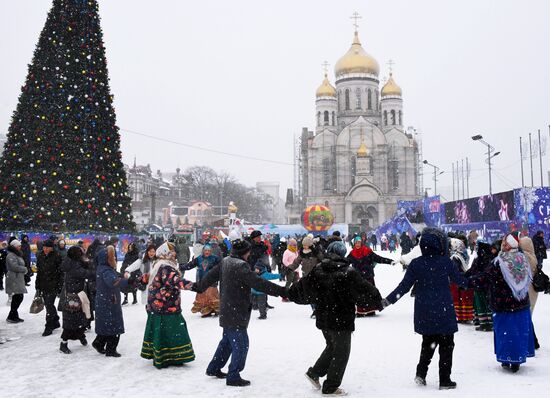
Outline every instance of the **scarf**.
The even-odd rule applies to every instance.
[[[456,260],[460,263],[462,272],[466,272],[468,267],[468,262],[464,256],[465,246],[463,242],[459,239],[451,238],[450,247],[450,256],[451,260]]]
[[[528,262],[524,254],[515,249],[513,249],[508,252],[501,251],[495,261],[499,267],[506,282],[510,288],[514,297],[518,301],[523,300],[527,295],[532,279],[531,270]]]
[[[365,246],[361,246],[360,248],[353,248],[350,253],[355,259],[360,259],[364,257],[369,255],[372,251],[371,249]]]
[[[180,273],[176,260],[170,257],[170,253],[173,248],[173,244],[166,242],[157,249],[156,254],[157,260],[156,260],[150,273],[147,288],[148,291],[156,276],[161,267],[166,265],[174,269],[178,273]]]

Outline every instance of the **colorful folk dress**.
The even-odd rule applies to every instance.
[[[146,308],[148,316],[141,353],[141,357],[153,360],[153,365],[159,369],[170,366],[178,366],[194,360],[195,356],[185,321],[181,313],[180,291],[189,282],[182,279],[176,265],[167,260],[159,260],[161,263],[156,274],[148,287],[148,303]]]
[[[219,299],[219,292],[217,286],[212,286],[202,293],[197,293],[196,297],[191,310],[193,314],[199,312],[203,317],[207,317],[211,315],[219,314],[219,308],[220,304]],[[210,270],[220,263],[220,257],[212,254],[208,256],[200,255],[184,266],[179,267],[182,270],[189,270],[195,268],[197,269],[196,282],[198,282],[207,275]]]

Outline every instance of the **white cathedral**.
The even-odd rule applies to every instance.
[[[389,78],[380,90],[379,63],[363,49],[356,29],[351,47],[335,64],[335,88],[329,81],[327,74],[316,92],[316,127],[314,132],[304,128],[302,132],[297,174],[299,195],[304,205],[321,204],[328,205],[334,214],[335,222],[361,226],[365,229],[373,228],[391,217],[395,211],[398,200],[417,200],[421,194],[419,186],[420,161],[418,144],[414,136],[404,130],[404,120],[402,91],[395,81],[391,69]]]

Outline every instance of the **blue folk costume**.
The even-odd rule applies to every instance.
[[[185,265],[180,265],[181,272],[195,268],[196,268],[196,282],[198,282],[204,278],[213,268],[221,262],[221,258],[213,254],[210,254],[212,247],[208,244],[203,247],[201,255],[193,259],[192,261]],[[203,317],[214,315],[219,313],[219,293],[216,286],[210,286],[204,293],[197,293],[191,312],[195,313],[200,312]],[[206,251],[208,254],[204,255]]]

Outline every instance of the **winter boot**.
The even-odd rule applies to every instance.
[[[68,347],[68,342],[61,342],[60,345],[60,352],[64,353],[65,354],[71,354],[71,350]]]
[[[247,380],[240,378],[241,379],[229,381],[231,380],[226,380],[226,385],[228,386],[241,387],[245,387],[250,385],[252,383],[248,380]]]
[[[137,294],[135,293],[133,293],[133,298],[132,305],[134,305],[138,303],[137,298]]]
[[[44,337],[48,336],[52,334],[52,330],[48,328],[46,328],[42,334],[43,338]]]
[[[447,381],[440,381],[439,388],[441,390],[455,389],[457,387],[457,383],[453,381],[449,380],[445,380]]]
[[[116,358],[121,357],[121,354],[116,351],[119,342],[120,336],[109,336],[109,340],[107,341],[106,346],[105,355],[108,357],[114,357]]]
[[[206,375],[211,377],[215,377],[219,379],[224,379],[227,377],[227,373],[223,372],[220,370],[219,370],[215,372],[206,372]]]
[[[128,304],[128,299],[127,294],[125,294],[124,299],[121,305],[124,306]]]
[[[92,343],[92,347],[99,353],[101,354],[105,354],[105,349],[104,344],[103,344],[96,338]]]
[[[88,344],[87,340],[85,336],[82,337],[78,340],[80,341],[82,346],[87,346]]]
[[[322,395],[325,396],[346,396],[347,394],[348,393],[344,390],[340,388],[337,388],[336,390],[330,393],[327,393],[323,392]]]
[[[510,370],[512,373],[516,373],[518,372],[520,368],[520,364],[511,364],[510,369]]]
[[[310,371],[309,371],[305,373],[305,376],[307,379],[312,385],[314,389],[319,390],[321,389],[321,385],[318,377],[313,375]]]
[[[267,319],[267,316],[266,315],[262,315],[258,317],[259,320],[263,320]]]
[[[422,386],[426,386],[426,382],[425,377],[424,377],[417,375],[414,380],[417,385]]]

